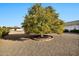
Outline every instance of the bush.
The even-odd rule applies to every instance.
[[[64,32],[69,32],[69,30],[67,29],[65,29]]]
[[[74,30],[69,31],[72,33],[79,33],[79,30],[74,29]]]
[[[0,39],[2,37],[2,33],[0,29]]]
[[[9,28],[5,27],[0,27],[0,38],[4,37],[4,36],[8,35],[9,31]]]

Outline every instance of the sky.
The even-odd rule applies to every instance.
[[[32,7],[33,5],[33,3],[0,3],[0,26],[21,26],[21,24],[24,20],[24,16],[28,13],[28,9]],[[59,12],[59,18],[63,20],[64,22],[68,22],[72,21],[79,20],[79,3],[42,3],[43,8],[44,7],[51,6],[55,9],[58,14]]]

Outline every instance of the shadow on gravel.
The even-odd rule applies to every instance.
[[[36,38],[41,39],[39,38],[43,39],[46,39],[51,38],[52,40],[53,36],[49,35],[43,35],[43,37],[40,35],[32,35],[20,34],[10,34],[6,36],[2,39],[8,40],[12,40],[19,41],[29,40],[30,39],[35,40]]]
[[[26,36],[28,35],[22,34],[10,34],[6,36],[2,39],[8,40],[19,41],[29,40],[30,38]]]

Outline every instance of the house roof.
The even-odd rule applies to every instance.
[[[66,26],[77,25],[79,25],[79,20],[75,20],[77,21],[66,22],[65,25]]]

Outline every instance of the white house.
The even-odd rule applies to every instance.
[[[73,29],[79,30],[79,25],[72,25],[68,26],[65,26],[65,30],[66,29],[70,31],[71,30],[75,30]]]

